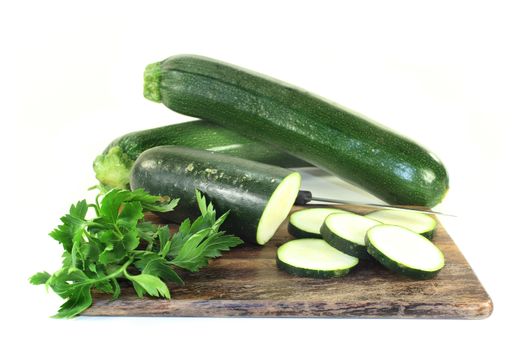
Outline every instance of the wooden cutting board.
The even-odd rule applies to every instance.
[[[275,261],[276,248],[293,237],[287,234],[287,220],[281,226],[272,240],[263,247],[248,245],[237,247],[211,262],[209,266],[197,273],[181,272],[186,286],[169,285],[172,299],[168,300],[145,297],[139,300],[131,286],[123,287],[121,298],[112,301],[109,295],[95,293],[93,304],[83,315],[96,316],[212,316],[297,317],[403,318],[445,318],[478,319],[489,317],[493,309],[492,301],[477,278],[466,260],[443,227],[439,225],[433,241],[445,253],[446,265],[434,279],[422,281],[413,280],[390,272],[375,262],[361,262],[348,276],[325,280],[295,277],[277,269]],[[352,206],[341,206],[341,208],[363,214],[369,211],[364,208]]]

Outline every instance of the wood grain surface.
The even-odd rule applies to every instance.
[[[123,286],[121,298],[112,301],[109,295],[95,293],[92,307],[86,310],[82,315],[91,316],[193,316],[306,317],[395,318],[434,318],[477,319],[486,318],[492,313],[493,307],[491,300],[460,251],[443,227],[439,225],[433,241],[444,253],[447,266],[432,280],[417,281],[390,272],[374,261],[360,263],[347,277],[329,279],[316,279],[295,277],[277,269],[275,261],[276,248],[293,237],[287,234],[287,220],[268,244],[263,247],[248,245],[237,247],[211,262],[209,266],[197,273],[180,272],[186,284],[181,287],[170,284],[171,300],[148,298],[138,299],[131,286]],[[344,209],[363,214],[368,211],[364,208],[352,206],[339,206]]]

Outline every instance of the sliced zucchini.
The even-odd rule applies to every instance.
[[[365,237],[368,230],[372,227],[381,224],[380,222],[351,212],[334,213],[327,216],[320,230],[323,239],[330,245],[342,252],[356,257],[365,259],[369,258],[365,243]]]
[[[301,181],[301,174],[290,170],[224,154],[178,146],[158,146],[144,151],[135,161],[131,171],[130,184],[132,189],[142,188],[151,194],[181,199],[175,211],[158,214],[165,219],[179,223],[188,218],[194,219],[200,216],[200,210],[194,194],[195,189],[199,190],[212,202],[219,216],[229,211],[228,218],[222,227],[229,233],[236,234],[246,241],[261,245],[267,243],[287,217],[299,192]]]
[[[415,279],[426,279],[434,277],[445,265],[445,261],[444,256],[440,249],[429,240],[422,236],[408,229],[399,226],[382,224],[373,227],[367,232],[366,239],[366,244],[368,253],[381,263],[385,267],[393,271]]]
[[[258,244],[263,245],[267,243],[273,236],[281,224],[285,220],[293,206],[295,199],[300,188],[301,180],[300,173],[294,172],[282,179],[280,183],[270,196],[257,226],[256,240]]]
[[[386,209],[380,210],[364,215],[367,217],[378,221],[384,224],[396,225],[404,227],[429,239],[432,239],[437,227],[437,221],[431,216],[426,214],[420,213],[397,210]]]
[[[323,278],[340,277],[348,274],[350,270],[358,264],[359,259],[345,254],[332,247],[322,239],[306,238],[289,241],[281,246],[277,249],[277,266],[281,269],[291,274],[306,277]]]
[[[288,232],[296,238],[321,238],[320,229],[325,219],[329,214],[336,213],[345,213],[345,210],[333,208],[310,208],[296,211],[290,215],[288,227]]]

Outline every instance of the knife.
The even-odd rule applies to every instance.
[[[297,205],[305,205],[311,201],[317,201],[330,203],[347,204],[353,205],[373,208],[390,209],[423,213],[437,215],[456,217],[455,215],[434,211],[429,209],[425,209],[408,206],[381,204],[365,203],[349,201],[345,200],[324,198],[318,197],[314,197],[310,191],[300,190],[294,204]]]

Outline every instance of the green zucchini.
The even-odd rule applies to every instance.
[[[399,210],[383,209],[364,215],[367,217],[385,224],[395,225],[404,227],[423,236],[428,239],[432,239],[437,227],[437,221],[431,216],[426,214]]]
[[[445,266],[445,261],[443,253],[429,240],[419,234],[399,226],[382,224],[373,227],[367,232],[366,239],[367,252],[384,266],[390,270],[415,279],[428,279],[433,277]]]
[[[358,264],[359,259],[345,254],[333,248],[321,239],[304,238],[286,242],[277,249],[276,261],[279,268],[291,274],[304,277],[322,278],[339,277],[346,275]]]
[[[380,224],[378,221],[350,212],[344,213],[335,213],[327,216],[320,230],[323,239],[329,244],[335,248],[347,254],[363,259],[370,259],[365,243],[365,237],[368,230],[373,227]]]
[[[138,158],[132,168],[130,182],[132,189],[142,188],[154,195],[166,195],[172,198],[180,198],[180,202],[173,212],[158,214],[172,221],[179,222],[188,217],[194,218],[200,215],[194,192],[198,188],[214,205],[219,215],[231,211],[223,226],[229,233],[237,235],[246,241],[263,245],[273,236],[280,225],[287,217],[300,189],[301,177],[299,173],[279,167],[208,151],[175,146],[158,146],[143,152]]]
[[[181,54],[147,66],[144,75],[144,96],[153,101],[160,102],[174,111],[207,120],[242,134],[278,147],[349,182],[356,184],[381,199],[392,204],[407,204],[431,207],[443,200],[448,188],[448,175],[443,165],[436,156],[414,142],[351,111],[293,86],[226,63],[203,57]]]
[[[333,208],[309,208],[296,211],[290,215],[288,226],[288,232],[293,236],[297,238],[321,238],[320,229],[325,219],[329,214],[336,213],[345,213],[345,210]]]
[[[100,155],[96,157],[93,166],[97,179],[104,185],[114,188],[128,188],[130,171],[134,162],[141,153],[150,148],[163,145],[175,145],[206,150],[284,167],[298,167],[311,166],[306,162],[290,155],[272,146],[249,139],[231,131],[205,121],[199,120],[128,133],[112,141]]]

